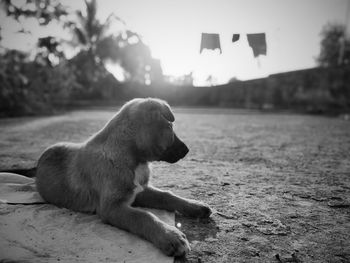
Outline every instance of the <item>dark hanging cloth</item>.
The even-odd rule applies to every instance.
[[[239,40],[240,38],[240,34],[233,34],[232,41],[233,43]]]
[[[218,49],[220,50],[220,54],[222,53],[219,34],[207,33],[202,33],[200,49],[200,53],[201,53],[203,49],[211,49],[213,50]]]
[[[266,38],[265,33],[259,33],[255,34],[247,34],[247,38],[248,40],[249,46],[253,49],[254,57],[256,57],[260,55],[266,55],[267,49],[266,42]]]

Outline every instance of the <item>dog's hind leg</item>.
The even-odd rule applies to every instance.
[[[133,204],[133,206],[147,207],[150,208],[162,209],[170,211],[176,211],[186,216],[198,218],[202,218],[209,217],[211,213],[211,210],[209,206],[203,203],[196,201],[179,197],[175,195],[168,191],[163,191],[159,189],[152,187],[148,186],[142,192],[138,193]]]

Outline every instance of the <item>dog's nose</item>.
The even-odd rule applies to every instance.
[[[182,143],[183,145],[181,147],[179,152],[182,157],[181,158],[185,157],[189,151],[188,146],[187,148],[186,144]]]
[[[176,162],[185,156],[189,151],[188,147],[176,136],[176,133],[174,136],[174,141],[172,145],[166,150],[160,158],[159,160],[164,161],[171,163],[175,163]]]

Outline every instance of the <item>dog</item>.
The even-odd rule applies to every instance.
[[[174,163],[183,158],[189,151],[185,143],[180,140],[175,133],[172,126],[175,119],[168,103],[162,100],[153,98],[137,98],[126,103],[103,128],[84,142],[79,144],[71,143],[58,143],[46,149],[39,159],[36,170],[36,183],[38,191],[44,200],[59,207],[64,207],[75,211],[95,213],[106,223],[135,234],[151,242],[168,256],[182,256],[190,251],[189,243],[184,233],[175,227],[165,223],[152,214],[137,207],[145,207],[178,212],[186,216],[200,218],[210,217],[211,208],[204,203],[179,197],[168,191],[163,191],[154,187],[149,184],[150,174],[149,163],[153,161],[164,161],[170,163]]]

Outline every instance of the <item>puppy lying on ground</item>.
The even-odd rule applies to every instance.
[[[177,137],[172,128],[172,123],[175,119],[168,104],[163,100],[147,98],[149,99],[135,99],[125,104],[120,110],[101,130],[82,144],[64,143],[59,143],[47,149],[39,159],[36,174],[37,190],[46,201],[59,206],[82,212],[96,212],[101,218],[105,222],[138,235],[150,241],[167,255],[179,256],[187,253],[190,249],[186,236],[175,227],[166,224],[150,213],[135,207],[145,207],[175,211],[190,217],[208,217],[212,212],[206,204],[178,197],[170,192],[158,190],[148,184],[150,173],[148,162],[155,161],[165,161],[173,164],[185,156],[189,150],[185,144]]]

